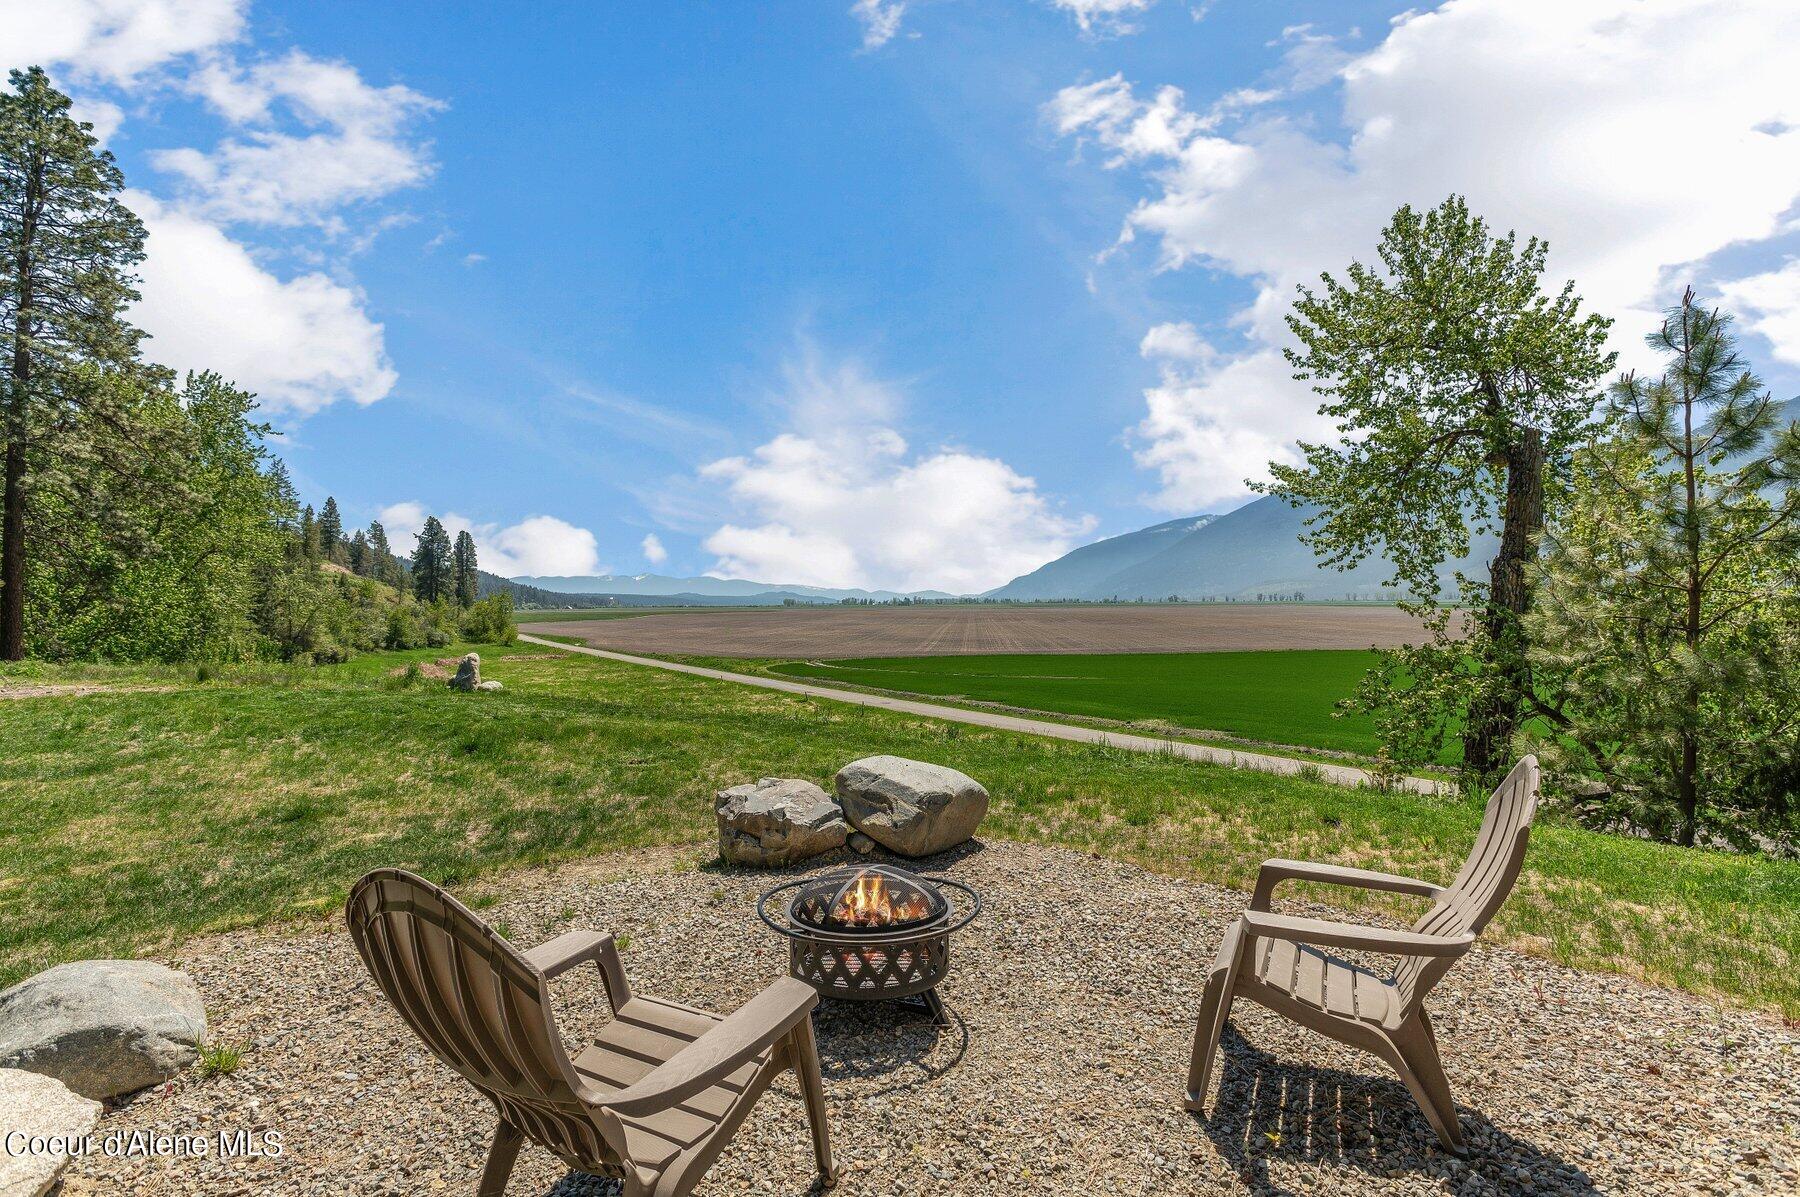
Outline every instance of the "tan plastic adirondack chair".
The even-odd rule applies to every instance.
[[[1444,888],[1408,878],[1361,869],[1278,859],[1263,863],[1250,907],[1228,930],[1214,960],[1201,1004],[1187,1084],[1186,1107],[1203,1114],[1212,1065],[1234,999],[1244,997],[1313,1030],[1381,1057],[1396,1070],[1446,1149],[1461,1154],[1466,1150],[1424,998],[1469,946],[1505,901],[1520,871],[1538,798],[1539,770],[1536,757],[1526,756],[1490,797],[1475,847],[1453,883]],[[1275,884],[1289,878],[1418,895],[1435,900],[1430,910],[1407,932],[1269,913]],[[1348,948],[1401,957],[1393,973],[1385,978],[1319,949]]]
[[[821,1076],[810,1014],[819,999],[809,984],[781,978],[728,1017],[632,993],[611,935],[575,930],[521,953],[442,889],[405,871],[382,868],[360,879],[349,896],[346,913],[353,941],[380,988],[433,1053],[492,1101],[500,1117],[478,1190],[479,1197],[501,1197],[523,1138],[529,1138],[578,1171],[623,1179],[626,1197],[679,1197],[695,1187],[774,1077],[786,1068],[796,1073],[809,1120],[817,1167],[825,1186],[834,1180]],[[599,968],[615,1016],[599,1031],[596,1044],[571,1057],[563,1047],[552,1011],[547,981],[589,961]]]

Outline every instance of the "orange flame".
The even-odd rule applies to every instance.
[[[831,915],[831,921],[841,926],[858,927],[884,927],[925,917],[927,907],[923,894],[916,893],[897,901],[880,874],[864,870],[843,893]]]

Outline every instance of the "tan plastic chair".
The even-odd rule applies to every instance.
[[[479,1197],[501,1197],[523,1139],[528,1137],[577,1171],[623,1179],[626,1197],[679,1197],[694,1188],[777,1073],[791,1068],[799,1079],[821,1182],[829,1187],[834,1177],[820,1070],[810,1014],[818,999],[813,987],[792,978],[780,979],[724,1020],[702,1010],[632,993],[611,935],[573,930],[522,954],[442,889],[405,871],[382,868],[360,879],[349,896],[346,913],[353,941],[380,988],[433,1053],[493,1102],[500,1117],[478,1190]],[[546,982],[589,961],[598,966],[614,1013],[592,1046],[572,1057],[562,1047]]]
[[[1427,994],[1471,944],[1504,902],[1520,871],[1538,798],[1539,770],[1536,757],[1526,756],[1490,797],[1474,850],[1449,888],[1369,870],[1278,859],[1263,863],[1250,907],[1228,930],[1213,963],[1201,1005],[1187,1085],[1186,1108],[1203,1113],[1212,1065],[1233,1001],[1241,996],[1336,1040],[1378,1055],[1397,1071],[1445,1148],[1462,1155],[1465,1147],[1431,1021],[1423,1005]],[[1288,878],[1427,896],[1435,903],[1408,932],[1269,913],[1275,884]],[[1392,974],[1384,978],[1318,949],[1346,948],[1402,957]]]

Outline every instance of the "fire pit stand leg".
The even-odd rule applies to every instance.
[[[924,991],[912,997],[896,999],[898,1003],[909,1008],[920,1010],[930,1015],[935,1025],[939,1027],[949,1027],[950,1023],[944,1005],[935,988]]]

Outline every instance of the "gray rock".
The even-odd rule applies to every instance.
[[[480,659],[478,654],[471,652],[463,657],[459,662],[456,673],[448,683],[450,688],[461,691],[471,692],[481,688],[483,684],[480,675]]]
[[[200,995],[187,975],[150,961],[98,960],[57,965],[0,993],[0,1068],[18,1068],[56,1078],[85,1098],[103,1099],[161,1082],[193,1064],[207,1024]]]
[[[785,865],[843,847],[850,830],[837,803],[814,783],[800,779],[764,778],[754,783],[737,786],[718,792],[716,802],[721,857],[729,863],[769,866]]]
[[[835,789],[846,818],[855,829],[895,853],[913,857],[937,854],[972,838],[988,808],[990,798],[984,787],[963,773],[943,766],[885,755],[865,758],[845,766],[836,774]]]
[[[53,1189],[72,1156],[71,1146],[94,1130],[103,1111],[99,1102],[75,1095],[58,1079],[8,1067],[0,1070],[0,1137],[0,1193],[12,1197],[39,1197]]]
[[[858,831],[850,834],[847,841],[848,846],[858,854],[867,855],[873,852],[876,846],[875,842],[868,836]]]
[[[502,690],[503,686],[501,682],[490,680],[482,681],[475,685],[474,690],[482,692],[496,692]]]

